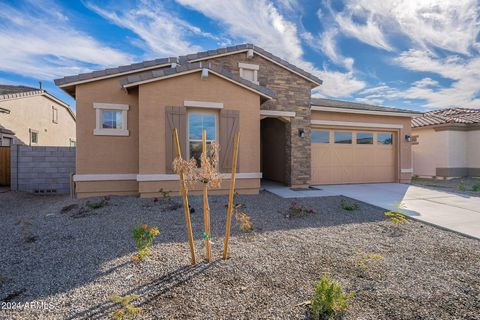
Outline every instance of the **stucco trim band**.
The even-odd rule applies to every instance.
[[[186,100],[188,101],[184,101],[184,106],[187,107],[205,108],[214,109],[223,109],[224,107],[223,103],[216,102],[200,101],[194,101]]]
[[[328,107],[318,106],[312,105],[311,108],[312,111],[335,112],[348,113],[359,114],[382,115],[388,116],[405,117],[417,117],[422,115],[418,114],[399,112],[381,111],[365,110],[353,109],[341,107],[338,108],[334,107]]]
[[[151,181],[172,181],[179,180],[179,176],[175,174],[78,174],[73,176],[73,180],[76,182],[97,181],[128,181],[130,180],[142,182]],[[258,179],[262,178],[262,173],[237,173],[236,176],[237,179]],[[222,174],[223,179],[231,179],[231,174]]]
[[[327,120],[311,120],[311,124],[314,125],[336,126],[359,127],[381,128],[390,129],[402,129],[404,125],[400,124],[394,124],[380,123],[358,122],[341,121]]]
[[[294,117],[296,116],[296,112],[283,111],[269,110],[260,110],[260,115],[263,116],[283,117]]]

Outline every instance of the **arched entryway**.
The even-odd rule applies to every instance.
[[[277,118],[265,118],[261,120],[261,170],[264,179],[270,180],[286,184],[288,183],[287,172],[286,137],[286,130],[287,123]]]

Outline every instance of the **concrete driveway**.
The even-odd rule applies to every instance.
[[[480,198],[443,191],[435,190],[421,187],[395,183],[382,183],[380,184],[325,185],[315,186],[315,188],[321,189],[323,192],[334,195],[342,195],[386,209],[393,210],[401,202],[407,207],[403,212],[407,215],[420,220],[479,239],[480,239]]]

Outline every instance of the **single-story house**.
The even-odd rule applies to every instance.
[[[480,110],[469,108],[452,108],[427,112],[423,116],[412,119],[412,133],[414,141],[412,147],[413,153],[414,175],[421,177],[427,177],[434,178],[439,177],[444,178],[448,178],[468,176],[480,176],[480,150],[479,146],[480,138]]]
[[[419,114],[412,111],[323,99],[311,99],[311,90],[323,84],[321,79],[252,44],[244,44],[183,56],[160,59],[57,79],[55,83],[77,100],[77,145],[76,192],[79,197],[107,194],[139,194],[144,197],[157,196],[160,189],[178,191],[179,183],[171,165],[174,155],[171,130],[178,127],[183,157],[198,157],[202,129],[206,130],[208,141],[218,141],[220,145],[220,168],[226,178],[224,185],[217,192],[226,193],[231,165],[232,140],[235,132],[239,131],[241,136],[237,188],[240,193],[258,193],[261,177],[301,189],[316,184],[384,182],[409,182],[412,176],[411,153],[411,118]]]

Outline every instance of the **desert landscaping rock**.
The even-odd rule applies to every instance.
[[[37,196],[12,192],[0,194],[0,240],[3,248],[0,269],[0,276],[5,280],[0,287],[0,301],[23,302],[41,302],[54,307],[50,310],[28,309],[0,311],[0,319],[108,319],[116,308],[109,298],[113,295],[137,294],[141,297],[132,303],[143,308],[140,319],[308,319],[308,307],[304,302],[310,299],[315,281],[324,273],[340,283],[346,291],[356,292],[344,319],[480,319],[480,242],[413,221],[401,226],[400,233],[393,232],[392,224],[383,214],[384,210],[359,202],[359,210],[345,211],[340,208],[342,197],[308,198],[296,200],[298,204],[313,208],[315,213],[303,217],[287,218],[290,201],[265,192],[255,196],[239,196],[237,202],[245,204],[242,210],[251,216],[254,232],[242,235],[234,221],[230,246],[230,260],[221,260],[227,196],[211,196],[211,238],[215,261],[209,264],[201,262],[204,255],[201,197],[190,197],[190,203],[195,210],[192,216],[198,265],[191,266],[184,224],[181,199],[173,197],[173,203],[163,205],[135,197],[110,197],[104,207],[89,210],[78,219],[74,215],[86,207],[87,200],[75,200],[62,196]],[[151,256],[141,263],[132,262],[131,257],[136,253],[131,229],[142,223],[158,227],[161,233],[154,242]],[[26,242],[18,221],[30,221],[29,230],[37,239],[33,242]],[[361,252],[381,254],[382,259],[365,261],[367,268],[360,267]],[[91,202],[103,199],[87,199]]]

